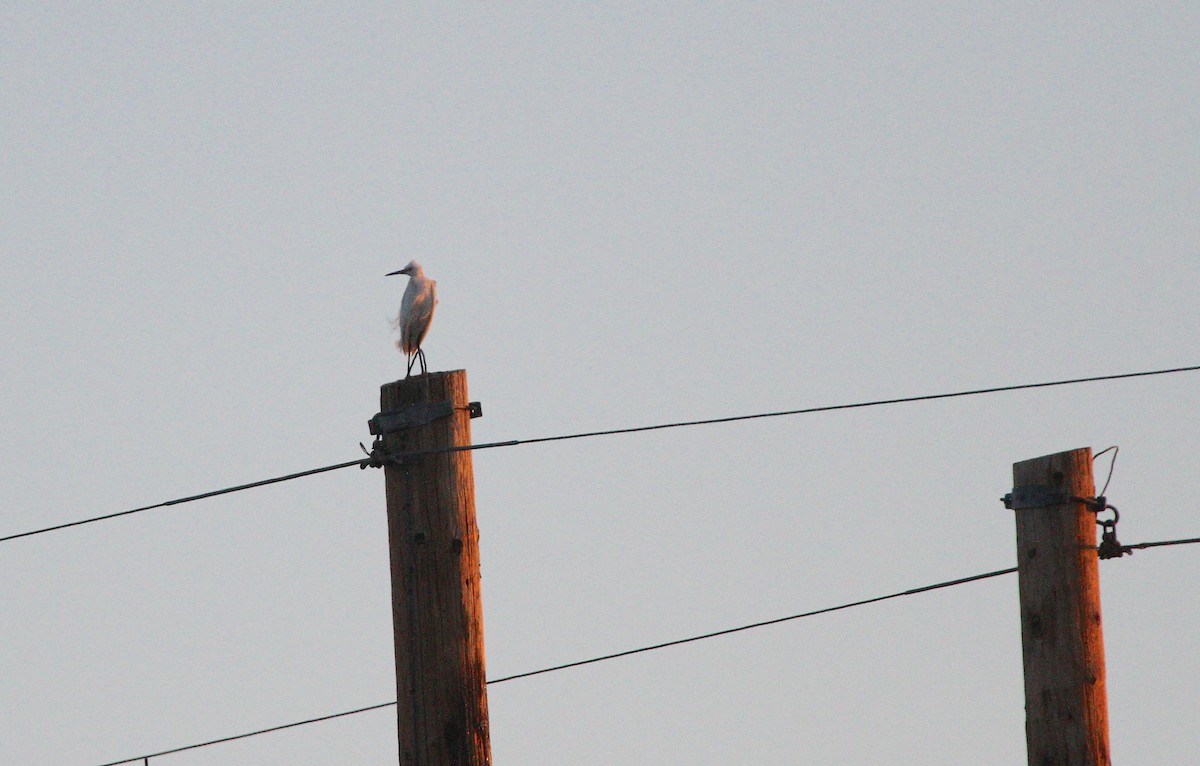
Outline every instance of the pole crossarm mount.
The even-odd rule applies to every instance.
[[[1047,485],[1031,485],[1016,488],[1001,498],[1006,508],[1013,510],[1023,510],[1054,507],[1074,501],[1083,503],[1092,512],[1098,514],[1111,510],[1114,518],[1102,520],[1097,518],[1096,522],[1102,529],[1101,542],[1095,547],[1101,559],[1119,558],[1125,555],[1132,555],[1133,549],[1120,543],[1116,536],[1116,526],[1120,516],[1116,507],[1109,504],[1105,496],[1093,497],[1080,497],[1071,495],[1065,488]]]
[[[380,412],[373,416],[368,422],[370,434],[377,436],[426,425],[442,418],[451,416],[454,412],[453,405],[449,402],[411,403],[399,410]]]
[[[1114,508],[1107,504],[1107,500],[1104,496],[1096,497],[1083,497],[1073,495],[1064,488],[1047,485],[1030,485],[1030,486],[1015,488],[1000,499],[1009,510],[1021,510],[1052,507],[1074,501],[1082,503],[1095,514]]]
[[[471,419],[482,417],[481,402],[470,402],[464,407],[456,408],[451,402],[419,402],[406,405],[400,409],[379,412],[368,421],[369,432],[376,437],[370,450],[360,443],[360,447],[368,457],[360,462],[360,468],[374,467],[379,469],[385,465],[401,465],[404,461],[399,457],[388,453],[384,445],[384,435],[428,425],[434,422],[451,416],[457,408],[467,410]]]
[[[426,425],[443,418],[451,416],[456,408],[449,402],[420,402],[407,405],[401,409],[377,413],[368,422],[370,433],[377,436]],[[472,419],[483,416],[480,402],[471,402],[466,407]]]
[[[1017,487],[1001,498],[1006,508],[1013,510],[1020,510],[1047,507],[1063,504],[1072,501],[1072,496],[1066,488],[1046,485],[1032,485],[1023,487]]]

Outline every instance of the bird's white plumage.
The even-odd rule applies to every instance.
[[[408,372],[411,373],[413,362],[418,359],[421,364],[421,371],[425,371],[424,354],[420,347],[428,332],[437,302],[436,293],[436,282],[425,277],[422,267],[414,260],[402,269],[388,275],[407,274],[410,279],[402,298],[400,311],[395,324],[400,332],[400,338],[395,345],[408,356]]]
[[[436,281],[426,278],[420,265],[414,262],[408,267],[412,269],[409,282],[402,299],[398,321],[401,337],[397,344],[404,353],[411,354],[418,350],[428,332],[437,302],[436,295]]]

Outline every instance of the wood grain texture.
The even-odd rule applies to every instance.
[[[474,505],[472,452],[465,451],[407,459],[402,466],[385,466],[398,703],[399,763],[405,766],[482,766],[490,761],[478,537]],[[381,386],[381,411],[397,410],[410,403],[450,401],[456,408],[452,417],[386,436],[385,445],[391,455],[471,443],[466,372],[459,370],[412,377]]]
[[[1072,501],[1053,506],[1015,510],[1026,709],[1028,763],[1032,766],[1110,766],[1103,643],[1097,563],[1095,514],[1080,502]],[[1046,456],[1013,464],[1014,489],[1040,485],[1065,489],[1074,497],[1093,497],[1092,451],[1086,448]]]

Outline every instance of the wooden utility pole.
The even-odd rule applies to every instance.
[[[1029,766],[1110,766],[1105,675],[1096,544],[1096,513],[1077,499],[1094,497],[1091,449],[1084,448],[1024,461],[1013,465],[1014,490],[1006,501],[1015,511],[1026,709],[1027,754]]]
[[[460,451],[410,457],[385,466],[398,703],[399,763],[403,766],[486,766],[490,761],[477,524],[475,519],[472,452]],[[383,445],[390,456],[470,445],[470,418],[465,370],[419,375],[381,386],[381,417],[406,424],[386,434]]]

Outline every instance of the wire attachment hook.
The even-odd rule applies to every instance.
[[[1113,511],[1113,519],[1101,519],[1097,518],[1096,523],[1102,528],[1101,541],[1097,547],[1098,554],[1100,559],[1108,559],[1121,557],[1127,554],[1132,555],[1133,551],[1131,547],[1122,545],[1116,537],[1116,527],[1120,517],[1118,509],[1107,503],[1103,497],[1096,498],[1101,507],[1094,511],[1098,514],[1108,510]]]
[[[360,448],[367,457],[359,462],[360,469],[366,469],[367,467],[380,468],[386,465],[401,465],[403,462],[401,458],[388,454],[385,448],[382,435],[378,435],[373,442],[372,447],[369,451],[361,441],[359,444]]]

